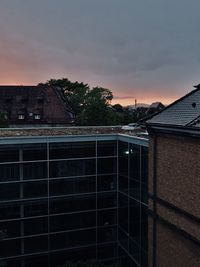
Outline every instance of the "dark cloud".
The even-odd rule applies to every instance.
[[[200,57],[199,12],[200,2],[196,0],[176,0],[172,1],[160,0],[68,0],[25,0],[17,0],[13,1],[1,0],[0,7],[0,48],[1,67],[0,82],[4,82],[9,74],[22,82],[34,83],[53,77],[67,76],[72,79],[100,85],[111,88],[117,96],[139,96],[146,95],[149,99],[151,96],[175,97],[185,93],[195,83],[199,83]]]

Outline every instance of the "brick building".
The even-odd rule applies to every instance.
[[[74,121],[74,115],[72,109],[63,97],[59,88],[44,86],[0,86],[0,112],[4,114],[9,126],[14,127],[24,126],[31,125],[31,126],[38,125],[48,126],[51,125],[61,125],[72,124]]]
[[[200,89],[200,87],[178,100],[150,119],[146,123],[150,137],[149,150],[149,227],[149,249],[148,253],[149,259],[149,266],[168,267],[195,267],[200,266],[200,167]]]

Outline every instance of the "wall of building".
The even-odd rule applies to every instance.
[[[127,251],[120,242],[120,263],[129,262],[131,266],[140,266],[142,254],[141,244],[144,244],[146,254],[145,232],[140,231],[147,228],[146,219],[142,217],[142,201],[146,204],[146,195],[147,185],[146,181],[147,173],[147,148],[142,146],[143,140],[127,138],[127,142],[122,142],[127,147],[124,151],[124,146],[114,137],[108,136],[107,141],[105,135],[102,139],[94,137],[72,137],[68,139],[63,137],[41,138],[14,138],[0,140],[0,239],[0,262],[2,266],[15,267],[49,266],[54,267],[62,265],[65,261],[73,261],[91,259],[99,260],[107,264],[118,261],[118,242],[119,238],[118,223],[123,224],[123,209],[127,208],[128,212],[127,224],[135,239],[131,247],[131,238],[128,242],[130,247]],[[122,194],[124,182],[121,178],[129,183],[129,191]],[[119,180],[118,171],[127,168],[128,176],[122,175]],[[120,200],[124,197],[128,200],[125,208]],[[143,239],[141,235],[138,245],[136,239],[143,232]],[[135,140],[135,145],[129,143]],[[117,194],[120,186],[121,193]],[[124,163],[124,156],[128,164]],[[139,223],[144,224],[141,228]]]
[[[200,184],[200,140],[192,138],[167,134],[157,134],[150,136],[149,159],[149,207],[150,211],[149,226],[149,266],[161,266],[165,267],[174,266],[180,267],[187,266],[200,266],[200,220],[199,216],[200,212],[199,200]]]

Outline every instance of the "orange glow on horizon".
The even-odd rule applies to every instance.
[[[138,103],[150,104],[154,102],[161,102],[165,105],[168,105],[175,101],[179,97],[175,98],[159,97],[160,96],[154,97],[156,96],[151,96],[153,97],[145,98],[146,97],[137,98],[137,103],[140,104]],[[116,98],[114,97],[112,101],[112,105],[117,104],[121,104],[123,106],[131,105],[135,105],[135,98],[123,98],[118,97]]]

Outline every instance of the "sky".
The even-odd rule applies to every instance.
[[[134,99],[141,103],[148,103],[159,101],[168,104],[192,90],[194,85],[200,83],[200,25],[199,20],[200,0],[194,0],[67,0],[0,0],[0,84],[15,84],[22,85],[37,84],[53,78],[59,78],[66,77],[72,81],[82,81],[92,86],[100,86],[110,89],[114,95],[113,103],[134,104]]]

